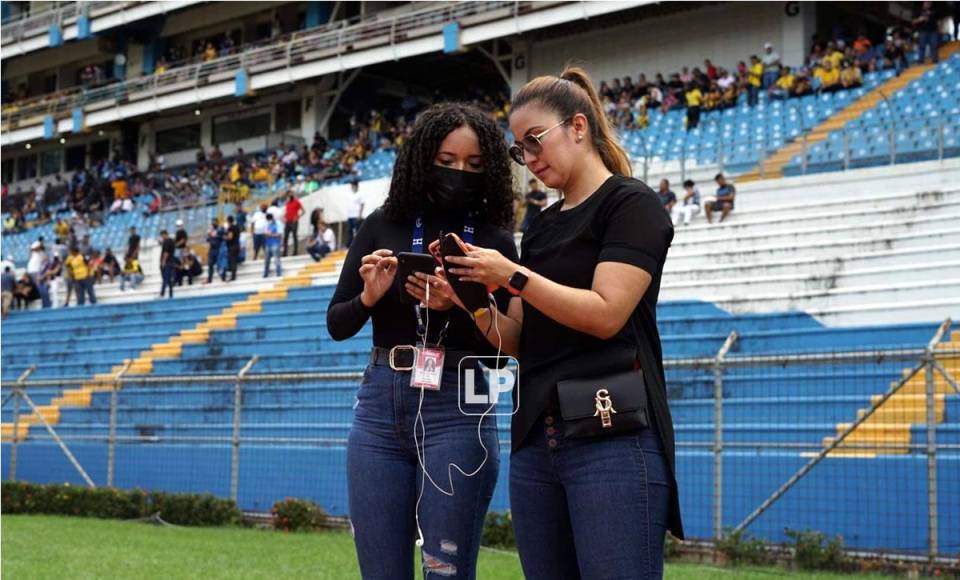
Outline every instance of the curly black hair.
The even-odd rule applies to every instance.
[[[512,231],[514,220],[514,202],[513,180],[507,148],[502,132],[493,120],[473,106],[459,103],[443,103],[432,106],[420,114],[413,125],[412,135],[401,147],[394,168],[389,193],[383,207],[386,216],[395,222],[415,219],[429,203],[426,194],[430,186],[428,176],[440,146],[449,133],[468,124],[478,136],[484,168],[485,194],[479,198],[471,200],[469,207],[486,223]]]

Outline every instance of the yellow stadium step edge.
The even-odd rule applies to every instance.
[[[898,391],[881,403],[885,395],[877,394],[870,397],[871,408],[881,405],[845,439],[830,455],[840,457],[858,457],[909,453],[912,439],[912,426],[925,425],[927,421],[927,369],[923,368],[907,380]],[[934,393],[934,418],[938,424],[945,420],[946,397],[959,396],[939,372],[935,372],[933,381]],[[960,348],[960,331],[951,331],[950,340],[934,345],[937,350]],[[852,423],[838,423],[835,428],[838,436],[851,427]],[[950,373],[956,366],[949,363],[953,357],[938,359]],[[826,437],[822,442],[825,447],[833,443],[837,437]],[[869,409],[858,409],[856,417],[860,419],[866,415]],[[910,375],[911,369],[903,369],[901,376],[905,378]],[[899,382],[892,382],[889,388],[895,388]],[[868,445],[869,449],[855,446]]]
[[[208,316],[206,321],[199,323],[193,328],[184,329],[164,343],[156,343],[131,362],[126,375],[143,375],[152,373],[154,360],[179,358],[182,354],[184,344],[201,344],[209,341],[211,331],[235,329],[238,316],[261,313],[264,300],[285,300],[288,296],[288,287],[311,286],[315,268],[320,267],[334,271],[337,263],[346,253],[341,251],[329,254],[322,262],[309,264],[298,272],[281,279],[272,286],[235,302],[218,313]],[[94,392],[111,390],[116,383],[116,379],[126,366],[126,362],[112,367],[111,372],[94,375],[93,380],[77,389],[66,390],[59,396],[52,399],[50,405],[38,406],[38,410],[50,425],[59,423],[61,407],[89,407]],[[30,426],[42,423],[36,412],[21,416],[18,439],[27,438]],[[13,439],[13,423],[3,423],[0,427],[4,442]]]

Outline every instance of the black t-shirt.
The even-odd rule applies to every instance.
[[[175,243],[176,247],[185,247],[188,239],[188,233],[183,229],[178,229],[175,234]]]
[[[532,201],[537,201],[541,202],[547,199],[546,193],[542,191],[529,191],[526,196],[527,205],[526,206],[526,215],[531,218],[541,212],[543,208]]]
[[[536,273],[564,286],[591,289],[597,264],[601,262],[621,262],[638,267],[652,275],[651,283],[628,322],[614,337],[604,340],[567,327],[546,316],[525,301],[518,359],[520,367],[519,411],[513,416],[512,447],[518,450],[544,410],[557,411],[556,381],[565,378],[581,378],[627,370],[638,359],[647,385],[648,409],[654,427],[658,429],[670,467],[674,474],[674,435],[666,395],[660,339],[656,323],[656,308],[664,263],[674,232],[671,220],[656,193],[639,180],[613,175],[586,200],[569,210],[561,211],[562,202],[557,202],[539,214],[532,222],[522,240],[520,263]],[[675,500],[669,529],[678,537],[683,537],[678,504]]]
[[[235,224],[228,226],[227,231],[232,233],[232,239],[227,239],[226,241],[228,249],[233,250],[239,249],[241,232],[242,231],[241,226],[235,223]]]
[[[139,249],[140,241],[140,236],[136,234],[131,234],[128,239],[128,253],[133,253]]]
[[[412,237],[414,225],[412,221],[393,221],[386,216],[381,208],[376,210],[363,221],[349,250],[327,314],[328,333],[336,340],[344,340],[358,333],[372,315],[373,322],[373,345],[388,348],[401,344],[414,344],[417,339],[416,331],[418,326],[414,304],[401,301],[405,281],[395,280],[394,286],[371,309],[367,309],[359,299],[364,286],[359,270],[362,257],[380,249],[389,249],[395,254],[411,251]],[[495,350],[482,335],[470,316],[459,307],[446,311],[430,311],[428,342],[435,342],[448,319],[450,325],[442,345],[449,350],[468,350],[483,354],[495,354]],[[513,236],[505,230],[485,224],[478,220],[475,224],[474,244],[481,247],[497,249],[511,261],[519,261]],[[464,216],[426,213],[424,217],[424,249],[443,232],[463,234]],[[493,293],[501,312],[505,311],[509,302],[510,294],[502,288]]]
[[[175,251],[175,244],[173,239],[169,237],[163,241],[161,246],[162,250],[162,255],[168,260],[173,259]]]

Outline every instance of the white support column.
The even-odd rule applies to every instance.
[[[138,137],[139,143],[137,159],[137,164],[138,170],[143,171],[148,169],[150,159],[149,154],[155,151],[155,133],[152,122],[145,122],[140,124]]]

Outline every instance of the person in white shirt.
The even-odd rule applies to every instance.
[[[700,193],[693,180],[687,179],[683,184],[685,192],[681,202],[674,205],[671,214],[674,225],[678,225],[682,222],[683,225],[689,225],[692,217],[700,212],[701,208],[701,202]]]
[[[363,217],[364,205],[364,201],[362,196],[359,191],[359,182],[355,178],[351,183],[351,189],[352,193],[350,213],[348,215],[348,220],[347,239],[346,246],[349,248],[352,243],[355,234],[358,229]]]
[[[39,241],[35,241],[31,246],[31,251],[26,270],[28,275],[37,283],[37,278],[44,266],[47,260],[46,253],[43,246],[43,243]]]
[[[266,212],[274,216],[274,220],[281,229],[285,222],[285,213],[284,208],[282,205],[282,200],[278,198],[273,205],[269,206]]]
[[[260,253],[265,247],[265,237],[268,220],[267,218],[268,212],[267,203],[261,203],[256,211],[251,217],[251,233],[253,237],[253,260],[257,260]]]
[[[336,248],[336,237],[332,229],[327,224],[320,222],[318,229],[318,233],[316,237],[307,247],[307,252],[312,256],[315,261],[319,262],[329,253]]]

